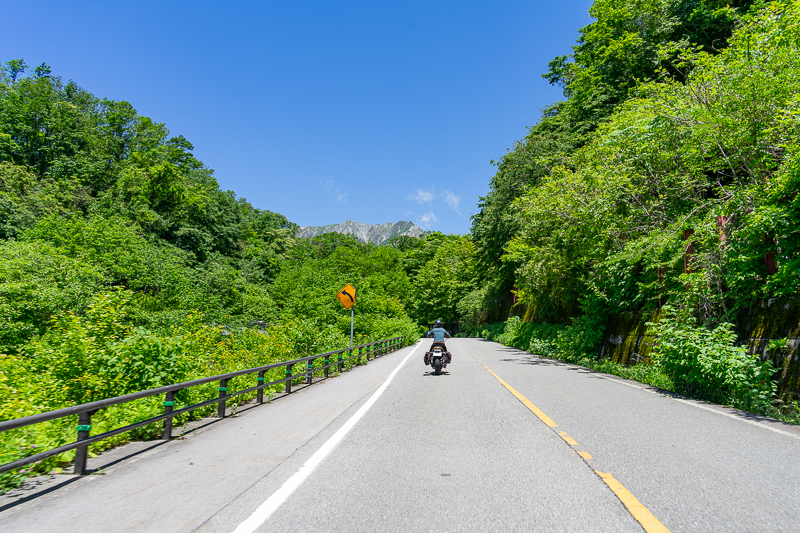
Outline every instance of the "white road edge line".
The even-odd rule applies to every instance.
[[[746,419],[729,413],[723,412],[701,404],[678,398],[672,398],[676,401],[723,416],[746,423],[757,426],[776,433],[796,439],[800,440],[800,435],[795,434],[758,422]],[[608,377],[600,376],[604,379],[644,391],[650,393],[657,394],[656,392],[646,388]]]
[[[395,376],[421,345],[418,345],[407,355],[369,399],[347,422],[311,456],[299,470],[294,474],[274,493],[257,508],[246,520],[239,524],[233,533],[252,533],[266,521],[302,483],[357,423],[376,402],[386,389]]]

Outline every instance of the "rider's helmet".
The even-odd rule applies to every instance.
[[[438,328],[442,328],[443,326],[443,324],[441,320],[439,319],[437,319],[434,324],[434,327]]]

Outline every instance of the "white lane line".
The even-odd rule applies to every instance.
[[[672,399],[679,402],[723,416],[746,423],[757,426],[770,431],[796,439],[800,440],[800,435],[779,429],[757,421],[749,420],[733,414],[724,412],[696,402],[673,397]],[[647,388],[604,376],[599,376],[604,379],[644,391],[649,393],[658,394],[657,392]]]
[[[395,376],[421,344],[418,345],[408,354],[370,398],[341,428],[312,455],[298,471],[294,474],[274,493],[266,500],[244,521],[232,533],[251,533],[267,521],[270,517],[303,482],[357,423],[376,402],[386,389]]]

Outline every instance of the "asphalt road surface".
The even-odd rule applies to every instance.
[[[439,377],[422,363],[423,347],[408,347],[341,376],[197,430],[190,437],[105,459],[104,475],[68,477],[0,499],[0,531],[169,531],[247,532],[254,531],[532,531],[607,532],[800,531],[800,428],[729,409],[665,394],[641,384],[567,365],[479,339],[449,339],[453,361]]]

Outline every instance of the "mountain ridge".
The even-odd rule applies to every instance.
[[[309,226],[299,227],[295,233],[295,237],[302,238],[312,238],[327,233],[333,232],[352,235],[360,242],[370,242],[376,244],[381,244],[393,238],[404,235],[414,237],[418,237],[426,233],[423,229],[411,222],[401,220],[396,223],[369,224],[348,220],[342,223],[323,226]]]

